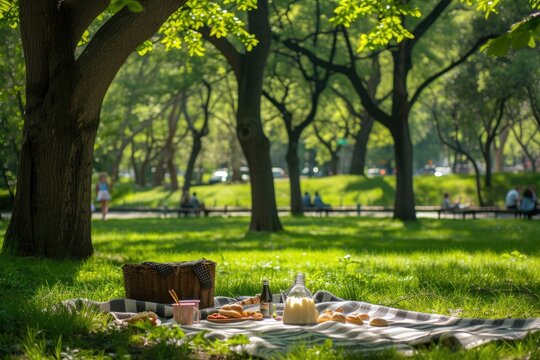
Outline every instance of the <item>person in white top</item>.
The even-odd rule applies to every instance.
[[[505,204],[508,210],[516,210],[520,199],[520,195],[519,195],[521,188],[518,186],[508,191],[505,198]]]

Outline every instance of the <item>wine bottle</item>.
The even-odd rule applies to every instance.
[[[269,281],[267,280],[263,280],[263,285],[262,292],[260,296],[260,311],[264,318],[271,318],[272,316],[273,307],[272,300],[272,295],[270,291],[269,285]]]

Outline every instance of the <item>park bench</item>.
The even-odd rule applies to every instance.
[[[252,213],[250,207],[230,206],[226,205],[222,207],[201,208],[197,209],[189,208],[171,208],[164,206],[156,208],[142,207],[117,207],[109,209],[111,212],[130,213],[161,213],[163,217],[167,217],[171,214],[177,214],[177,216],[187,216],[192,215],[208,217],[213,214],[226,216],[229,215],[248,215]],[[463,209],[455,209],[451,210],[445,209],[440,206],[416,206],[416,213],[435,213],[439,219],[446,215],[456,218],[466,219],[468,218],[477,219],[478,214],[492,215],[496,218],[506,216],[511,216],[518,218],[524,216],[520,212],[503,208],[493,207],[471,207]],[[344,214],[360,216],[380,213],[381,214],[393,214],[393,207],[383,206],[363,206],[358,204],[355,206],[348,206],[330,207],[319,209],[314,207],[304,208],[304,213],[328,217],[332,214]],[[278,207],[278,213],[290,213],[290,207]],[[99,207],[95,210],[99,213]]]

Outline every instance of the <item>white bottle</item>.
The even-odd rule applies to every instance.
[[[283,323],[293,325],[305,325],[316,324],[319,314],[315,308],[315,303],[309,291],[305,286],[304,275],[300,273],[296,277],[295,282],[288,293],[283,315]]]

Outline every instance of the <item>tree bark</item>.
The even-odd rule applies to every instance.
[[[286,156],[286,160],[288,168],[290,188],[290,192],[291,200],[290,198],[291,214],[294,216],[298,216],[303,215],[303,209],[301,188],[300,179],[300,171],[299,167],[300,161],[298,155],[298,143],[299,139],[295,138],[289,138],[289,141]]]
[[[193,144],[191,149],[187,167],[184,176],[184,182],[182,190],[189,192],[193,178],[194,168],[195,170],[195,164],[199,153],[202,148],[202,144],[201,137],[194,135],[193,138]]]
[[[240,65],[237,72],[238,87],[237,134],[239,141],[250,170],[250,177],[252,204],[252,213],[250,227],[250,231],[279,231],[283,229],[279,219],[276,204],[271,161],[270,156],[270,142],[263,132],[260,109],[265,65],[267,60],[270,47],[271,33],[269,23],[268,4],[267,0],[259,0],[257,9],[248,12],[249,30],[256,36],[259,41],[258,45],[250,52],[243,54],[240,59]]]
[[[75,59],[75,47],[82,34],[96,16],[106,8],[108,1],[85,2],[53,2],[46,0],[20,0],[19,7],[21,35],[25,57],[26,81],[26,108],[14,210],[4,240],[2,251],[21,256],[29,255],[56,258],[87,258],[93,254],[90,226],[91,215],[90,211],[93,147],[99,123],[99,115],[103,98],[111,82],[128,55],[143,41],[153,35],[172,12],[182,5],[182,1],[170,0],[140,0],[145,10],[140,13],[133,13],[124,8],[109,19],[96,33],[77,59]]]
[[[367,115],[362,120],[360,129],[357,133],[355,139],[355,143],[353,148],[350,169],[349,173],[352,174],[365,176],[365,161],[367,153],[367,145],[369,140],[369,136],[371,132],[374,122],[374,120],[371,116]]]
[[[408,122],[406,117],[402,122],[396,121],[390,130],[394,141],[394,152],[396,167],[396,190],[394,208],[394,218],[406,221],[412,220],[416,220],[415,201],[413,187],[413,172],[412,168],[413,158],[413,149]]]

